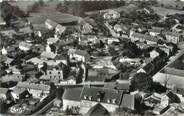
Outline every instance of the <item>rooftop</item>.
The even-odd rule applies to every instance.
[[[90,97],[91,97],[91,101],[98,101],[100,98],[100,102],[113,104],[118,105],[120,105],[121,99],[123,92],[123,91],[112,89],[103,88],[93,87],[84,87],[82,91],[81,98],[80,96],[81,100],[86,100],[90,101]]]
[[[181,56],[169,65],[168,67],[173,68],[180,70],[184,70],[184,54]]]
[[[50,87],[48,85],[40,84],[31,83],[25,82],[19,82],[16,86],[16,87],[21,88],[31,89],[38,90],[49,91]]]
[[[82,90],[82,88],[80,87],[76,88],[71,88],[65,89],[64,93],[62,97],[62,99],[66,99],[76,101],[80,101],[80,97]]]
[[[0,88],[0,94],[6,94],[8,90],[7,88]]]
[[[133,37],[139,38],[151,41],[156,42],[158,41],[158,38],[144,34],[138,33],[137,34],[136,32],[132,34],[132,38]]]

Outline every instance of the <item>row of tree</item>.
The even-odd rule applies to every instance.
[[[83,16],[85,12],[99,10],[107,9],[111,8],[115,8],[125,5],[125,2],[123,1],[64,1],[60,3],[57,6],[56,10],[59,10],[57,11],[73,14],[79,16]]]

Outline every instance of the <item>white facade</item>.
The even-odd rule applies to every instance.
[[[63,99],[63,108],[64,112],[67,108],[76,107],[80,107],[80,101],[76,101],[72,100]]]
[[[38,90],[30,89],[28,90],[31,95],[32,93],[33,98],[42,98],[48,95],[49,93],[49,91]]]
[[[1,51],[2,55],[7,55],[7,50],[3,47]]]
[[[148,33],[152,36],[156,36],[161,33],[158,32],[150,32]]]
[[[81,100],[81,105],[80,103],[81,107],[80,105],[81,109],[80,111],[82,114],[86,114],[91,108],[99,103],[99,102],[93,101]],[[105,109],[109,112],[115,112],[118,107],[119,109],[119,106],[117,105],[105,103],[100,102],[100,104],[105,108],[107,108]]]
[[[80,61],[85,62],[85,57],[81,55],[75,54],[70,54],[69,57],[72,62],[72,58],[75,58],[76,61]]]
[[[157,57],[158,55],[159,57],[159,53],[156,51],[154,50],[150,52],[150,57],[153,59]]]
[[[166,38],[168,42],[171,42],[175,44],[178,44],[180,38],[175,36],[167,35],[166,34]]]

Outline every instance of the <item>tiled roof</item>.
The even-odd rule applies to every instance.
[[[173,36],[178,37],[182,36],[181,35],[181,34],[173,32],[165,32],[165,35]]]
[[[35,31],[48,31],[48,30],[45,25],[46,24],[32,24],[34,32]]]
[[[80,87],[76,88],[71,88],[65,89],[64,93],[62,97],[62,99],[64,99],[76,101],[80,101],[80,95],[82,91],[82,88]]]
[[[52,44],[57,42],[58,40],[58,38],[51,37],[47,39],[47,43],[51,43]]]
[[[148,73],[150,70],[151,72],[154,68],[154,65],[151,63],[148,64],[142,68]]]
[[[100,97],[100,101],[99,102],[111,104],[118,105],[120,105],[122,94],[123,96],[123,91],[116,90],[112,89],[103,88],[93,87],[84,87],[82,91],[81,98],[81,100],[96,101],[98,101]]]
[[[29,49],[32,45],[32,44],[24,42],[25,41],[23,41],[19,43],[19,46],[28,47]]]
[[[149,32],[153,32],[160,33],[162,31],[159,29],[155,28],[153,29],[148,29]]]
[[[56,56],[57,55],[52,52],[44,52],[46,51],[42,52],[41,57],[45,58],[49,58],[54,59]]]
[[[56,27],[58,23],[55,22],[55,21],[48,19],[44,22],[50,25],[54,28]]]
[[[60,33],[60,34],[64,32],[66,29],[67,28],[61,25],[57,25],[56,27],[56,31],[57,29]]]
[[[42,84],[38,84],[25,82],[19,82],[16,86],[16,87],[21,88],[31,89],[38,90],[49,91],[50,87],[50,86]]]
[[[134,100],[134,95],[128,94],[124,94],[123,97],[121,105],[121,107],[130,109],[134,110],[134,103],[135,105]]]
[[[136,33],[136,32],[132,34],[132,38],[133,37],[141,39],[144,39],[150,41],[157,42],[158,40],[158,38],[147,35],[139,33]]]
[[[31,28],[29,27],[23,27],[25,28],[21,28],[20,27],[19,32],[26,34],[32,33],[33,32]]]
[[[69,49],[68,52],[68,54],[76,54],[90,58],[88,57],[90,57],[88,53],[86,52],[88,51],[83,50],[73,49]]]
[[[13,81],[16,82],[22,81],[23,77],[23,75],[15,74],[11,74],[13,75],[6,75],[1,78],[0,81],[5,82]]]
[[[117,72],[116,71],[114,72],[115,71],[107,68],[101,68],[103,69],[99,68],[101,69],[90,69],[88,70],[88,74],[87,81],[105,81],[107,79],[111,79],[111,77],[115,75]]]
[[[7,88],[0,88],[0,94],[6,94],[8,90]]]
[[[21,94],[26,91],[26,88],[21,88],[15,87],[14,89],[13,87],[13,92],[17,94]]]
[[[27,19],[30,23],[35,24],[44,24],[44,22],[45,22],[47,18],[43,16],[36,16],[32,17],[28,17]]]

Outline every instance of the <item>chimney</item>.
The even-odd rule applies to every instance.
[[[84,99],[86,100],[87,99],[87,95],[84,95]]]
[[[89,96],[89,100],[92,100],[92,96]]]
[[[107,103],[111,103],[111,99],[107,99]]]
[[[112,102],[114,105],[116,103],[116,99],[113,99]]]

